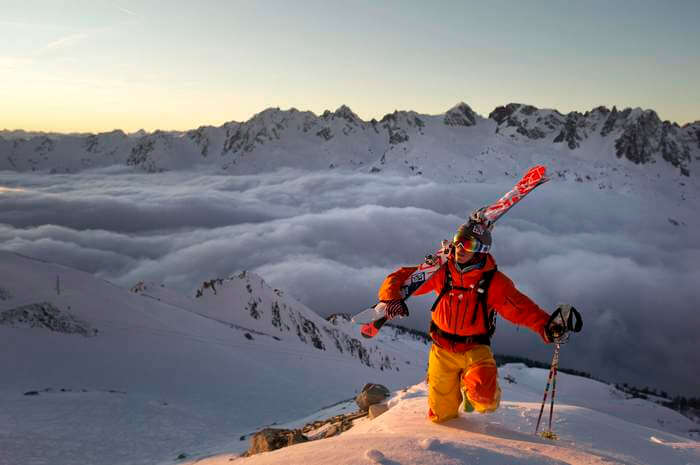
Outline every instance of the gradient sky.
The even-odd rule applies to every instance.
[[[230,120],[243,121],[270,106],[321,112],[347,103],[362,119],[378,118],[398,108],[433,114],[442,113],[461,100],[485,116],[497,106],[516,101],[563,111],[585,111],[599,105],[652,108],[663,118],[682,124],[700,119],[700,2],[694,0],[662,1],[446,1],[430,4],[420,1],[258,1],[0,0],[0,128],[69,132],[80,131],[187,129],[207,124],[218,125]]]

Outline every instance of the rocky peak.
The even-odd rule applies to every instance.
[[[272,128],[282,129],[284,127],[289,115],[295,113],[291,111],[284,111],[277,107],[265,109],[261,112],[254,115],[247,121],[241,125],[245,127],[257,130],[258,129],[266,130]]]
[[[534,106],[516,103],[509,103],[508,105],[499,107],[489,114],[489,118],[492,119],[498,123],[497,133],[514,137],[516,133],[532,140],[542,139],[553,133],[557,133],[564,124],[564,118],[559,112],[547,110],[541,110]]]
[[[583,115],[587,117],[590,115],[607,115],[612,111],[605,106],[599,106],[589,111],[588,111]]]
[[[669,121],[661,121],[657,114],[652,110],[629,110],[622,112],[626,118],[618,117],[617,121],[622,120],[622,133],[617,139],[615,145],[616,154],[619,158],[624,157],[637,164],[652,163],[656,161],[654,155],[658,153],[662,158],[681,170],[682,174],[688,176],[689,172],[687,165],[691,160],[690,149],[680,128]]]
[[[500,125],[505,121],[519,109],[523,105],[516,103],[510,103],[505,106],[500,106],[496,108],[489,114],[489,118],[494,120]]]
[[[646,163],[652,161],[657,143],[652,145],[654,136],[657,134],[661,122],[655,112],[643,112],[640,116],[629,121],[625,118],[624,128],[623,132],[617,140],[615,145],[617,157],[624,157],[637,164]]]
[[[362,121],[347,105],[342,105],[333,112],[327,110],[323,113],[322,118],[325,119],[330,119],[332,120],[337,118],[345,120],[349,123],[354,125],[358,125],[362,123]]]
[[[417,128],[420,132],[424,126],[424,122],[419,118],[415,112],[399,111],[397,110],[392,113],[386,114],[380,121],[384,129],[386,129],[389,137],[389,143],[393,145],[399,144],[409,141],[409,136],[407,130],[410,128]]]
[[[283,111],[278,107],[266,109],[263,111],[252,116],[246,123],[232,124],[226,127],[225,139],[222,149],[222,156],[230,153],[249,152],[253,151],[257,145],[263,145],[267,142],[281,139],[281,132],[288,127],[289,121],[298,111],[294,109]]]
[[[463,126],[468,127],[476,125],[476,115],[472,109],[465,102],[460,102],[445,113],[444,124],[451,126]]]

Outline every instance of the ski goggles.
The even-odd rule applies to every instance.
[[[458,238],[455,236],[453,240],[453,245],[457,248],[462,248],[468,252],[474,252],[487,253],[491,247],[484,244],[474,237],[472,236]]]

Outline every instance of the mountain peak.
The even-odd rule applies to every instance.
[[[363,121],[347,106],[343,104],[333,112],[328,110],[324,111],[320,118],[325,119],[330,119],[332,120],[338,118],[343,119],[347,121],[352,124],[359,124]]]
[[[445,113],[444,124],[451,126],[463,126],[467,127],[476,125],[476,115],[469,105],[461,101]]]
[[[506,105],[497,107],[490,113],[488,117],[496,121],[499,125],[516,113],[521,113],[526,116],[529,116],[539,110],[537,107],[530,105],[519,103],[509,103]]]

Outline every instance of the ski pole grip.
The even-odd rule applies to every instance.
[[[550,317],[550,322],[558,318],[565,326],[567,331],[574,332],[580,332],[583,324],[582,318],[580,314],[572,305],[566,304],[560,304]]]
[[[579,312],[572,306],[571,311],[569,318],[570,321],[567,324],[572,332],[580,332],[582,328],[583,324],[582,318]]]

